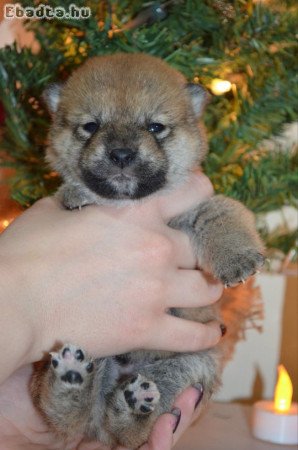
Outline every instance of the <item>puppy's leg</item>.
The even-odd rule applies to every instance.
[[[57,190],[56,196],[66,208],[71,210],[85,206],[96,202],[93,194],[86,189],[79,185],[65,183]]]
[[[108,427],[118,443],[127,447],[135,449],[147,440],[153,425],[158,415],[160,414],[159,409],[160,393],[155,383],[144,376],[139,374],[117,386],[113,393],[109,394],[107,398],[107,423]]]
[[[254,274],[264,263],[263,250],[263,246],[255,228],[255,223],[253,214],[240,203],[224,196],[215,196],[210,199],[202,203],[196,208],[170,222],[170,226],[184,230],[189,234],[193,242],[197,252],[199,265],[205,270],[211,273],[226,286],[232,286],[244,281],[250,276]]]
[[[94,368],[94,362],[80,349],[71,344],[67,344],[58,352],[51,353],[51,365],[41,375],[37,373],[33,380],[31,388],[34,403],[42,413],[42,414],[53,430],[67,440],[70,440],[84,433],[90,414],[90,402],[92,391]]]
[[[216,351],[213,350],[189,355],[179,355],[145,364],[139,367],[140,374],[117,388],[108,400],[107,417],[111,433],[115,436],[118,443],[126,447],[135,449],[147,441],[156,419],[163,413],[171,411],[176,397],[187,387],[200,383],[204,390],[204,397],[206,401],[218,385],[218,379],[219,371]]]

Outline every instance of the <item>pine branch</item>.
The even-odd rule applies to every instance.
[[[165,19],[161,21],[154,19],[135,28],[129,26],[149,4],[139,0],[132,2],[127,0],[98,2],[94,0],[78,0],[76,6],[91,6],[92,16],[86,20],[28,21],[27,26],[33,30],[40,45],[40,51],[37,55],[25,48],[20,53],[14,45],[0,50],[0,98],[6,112],[6,122],[1,146],[5,154],[0,155],[0,165],[9,165],[15,168],[15,175],[11,180],[13,197],[24,206],[28,206],[41,197],[53,193],[60,181],[45,164],[44,159],[47,132],[50,119],[40,99],[42,90],[49,82],[65,78],[88,57],[118,52],[145,52],[162,58],[185,75],[189,81],[197,80],[208,88],[214,78],[229,79],[235,86],[231,92],[221,96],[214,96],[207,110],[205,118],[210,144],[210,151],[205,167],[217,190],[240,200],[257,213],[279,208],[286,204],[296,205],[294,193],[297,188],[297,155],[285,153],[267,153],[261,146],[262,140],[280,132],[285,123],[297,120],[298,114],[297,52],[296,27],[298,16],[298,4],[293,1],[282,2],[273,0],[269,3],[254,3],[249,0],[237,0],[231,3],[227,1],[191,0],[168,2]],[[51,0],[51,7],[61,6],[60,0]],[[64,7],[70,6],[72,0],[63,2]],[[31,6],[33,2],[28,0],[21,4]]]

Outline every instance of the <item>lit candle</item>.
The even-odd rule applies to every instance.
[[[275,391],[274,401],[261,401],[254,404],[253,409],[253,417],[252,426],[253,434],[256,438],[267,441],[279,444],[298,444],[298,407],[297,403],[291,403],[293,392],[292,382],[285,368],[281,364],[278,368],[279,375]]]

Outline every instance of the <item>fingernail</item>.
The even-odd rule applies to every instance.
[[[181,416],[181,410],[178,408],[176,407],[172,409],[171,414],[175,416],[176,417],[176,421],[174,425],[173,431],[173,435],[177,429],[180,422]]]
[[[201,383],[197,383],[197,384],[193,386],[198,392],[198,395],[194,408],[195,411],[196,409],[200,403],[202,399],[204,391],[203,387]]]
[[[222,336],[222,337],[226,334],[227,330],[227,328],[224,324],[220,324],[220,328]]]

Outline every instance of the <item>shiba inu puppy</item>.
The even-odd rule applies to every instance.
[[[111,56],[95,57],[76,70],[64,85],[52,85],[46,90],[44,97],[53,116],[53,123],[50,131],[47,158],[51,165],[62,177],[63,183],[57,194],[67,209],[79,208],[85,205],[114,203],[120,206],[172,188],[185,181],[192,170],[202,162],[207,152],[205,132],[199,122],[207,100],[207,92],[200,85],[189,85],[181,74],[159,59],[143,54],[116,54]],[[171,409],[177,395],[189,385],[203,386],[205,402],[219,384],[222,362],[221,347],[195,353],[180,354],[152,351],[138,351],[124,355],[93,360],[81,349],[68,343],[57,352],[52,353],[51,363],[35,376],[32,388],[35,403],[51,426],[68,440],[81,433],[111,446],[119,444],[135,449],[146,441],[157,416]],[[171,227],[185,231],[190,237],[200,267],[228,286],[232,286],[253,275],[263,263],[262,244],[255,229],[253,215],[240,203],[222,196],[215,196],[168,223]],[[170,314],[206,323],[218,317],[217,307],[209,306],[195,309],[171,309]]]

